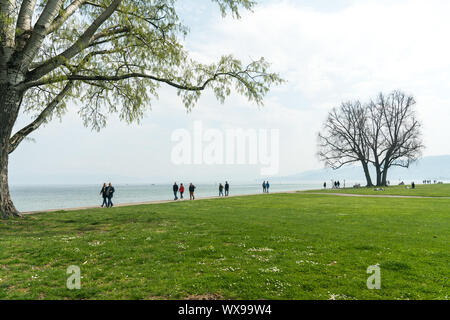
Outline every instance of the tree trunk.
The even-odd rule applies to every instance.
[[[382,186],[382,174],[381,170],[380,165],[376,165],[376,174],[377,182],[376,182],[378,187]]]
[[[21,216],[11,200],[8,181],[8,160],[10,140],[11,135],[14,124],[17,118],[20,106],[21,94],[16,91],[8,84],[0,84],[0,217],[4,219]]]
[[[388,169],[390,168],[385,167],[387,168],[384,168],[382,180],[381,184],[383,185],[381,186],[387,186],[387,181]]]
[[[362,161],[362,164],[364,171],[367,183],[367,187],[373,187],[372,178],[371,180],[370,172],[368,166],[368,164],[366,162]]]

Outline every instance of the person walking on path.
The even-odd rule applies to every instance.
[[[230,186],[228,182],[229,181],[226,181],[225,186],[225,196],[228,197],[229,195],[229,190]]]
[[[266,183],[266,193],[270,193],[269,192],[270,185],[268,180]]]
[[[223,197],[224,195],[223,190],[224,192],[224,187],[220,182],[219,189],[219,197]]]
[[[180,199],[184,199],[183,197],[184,191],[185,193],[185,188],[182,182],[180,185],[179,191],[180,193]]]
[[[323,185],[324,189],[326,189],[327,185],[325,181]]]
[[[176,182],[175,182],[173,186],[174,200],[174,201],[178,200],[178,196],[177,196],[179,189],[179,188]]]
[[[102,209],[105,205],[106,208],[108,204],[107,199],[107,188],[108,188],[106,184],[105,182],[100,192],[100,195],[102,195],[103,201],[102,206],[101,204]]]
[[[195,196],[194,193],[196,188],[195,185],[194,186],[191,182],[189,188],[190,196],[190,200],[195,200]]]
[[[263,193],[266,193],[266,182],[264,181],[262,185],[263,189]]]
[[[114,206],[113,202],[112,201],[113,196],[115,191],[115,189],[112,185],[110,182],[107,188],[107,197],[108,199],[107,208],[110,208]]]

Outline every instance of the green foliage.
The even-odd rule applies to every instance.
[[[262,58],[247,65],[229,55],[222,56],[216,64],[206,65],[192,60],[180,41],[187,35],[187,28],[180,20],[176,11],[176,0],[123,0],[113,15],[103,23],[90,42],[79,54],[64,60],[61,66],[37,79],[33,78],[37,70],[74,44],[111,2],[110,0],[93,0],[83,6],[52,33],[48,35],[32,68],[29,73],[33,85],[26,94],[23,104],[28,112],[41,112],[68,83],[73,86],[67,96],[49,117],[62,115],[69,101],[73,100],[81,107],[79,112],[86,125],[98,130],[106,125],[108,114],[117,113],[121,119],[129,123],[140,120],[145,112],[151,105],[152,100],[158,98],[158,90],[163,83],[176,87],[184,105],[189,110],[195,105],[204,89],[211,89],[221,103],[233,90],[260,105],[270,88],[283,82],[279,75],[269,71],[269,64]],[[239,8],[251,10],[256,2],[247,0],[214,0],[223,14],[230,12],[234,17],[239,18]],[[43,9],[44,0],[38,2],[38,8]],[[78,77],[74,82],[70,80],[74,75]],[[65,1],[65,9],[71,1]],[[65,14],[63,9],[59,15]]]
[[[267,195],[107,209],[97,209],[74,212],[46,213],[0,222],[0,299],[173,299],[210,296],[234,299],[448,299],[449,223],[448,215],[450,204],[449,199],[378,199],[299,194]],[[80,265],[82,278],[80,292],[66,289],[66,268],[71,265]],[[377,264],[381,267],[381,290],[367,290],[367,267]]]

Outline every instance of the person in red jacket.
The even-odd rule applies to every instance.
[[[180,195],[180,199],[183,199],[183,195],[185,190],[185,188],[183,184],[181,184],[179,189]]]

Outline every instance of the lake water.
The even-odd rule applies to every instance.
[[[56,209],[64,209],[78,207],[101,205],[102,199],[99,193],[102,186],[92,185],[34,185],[32,186],[11,186],[11,195],[17,209],[23,212]],[[114,204],[167,200],[173,200],[172,185],[138,185],[124,184],[122,185],[114,185],[116,191],[113,200]],[[271,183],[270,188],[270,192],[278,192],[316,189],[321,187],[319,183],[295,183],[289,184]],[[245,195],[258,193],[262,193],[262,185],[258,183],[253,184],[231,184],[230,191],[230,195]],[[218,185],[212,184],[197,184],[196,197],[209,197],[218,195]],[[189,197],[189,193],[185,191],[185,195]]]

